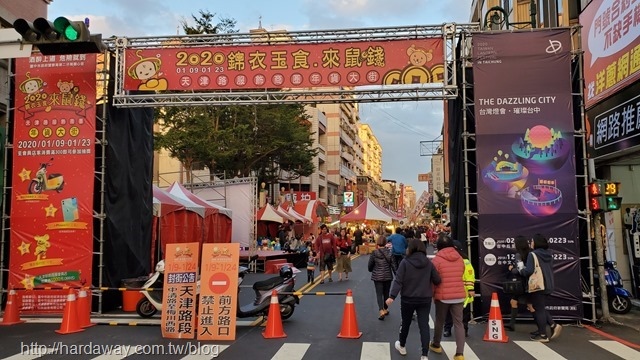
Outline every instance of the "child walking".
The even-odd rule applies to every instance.
[[[315,269],[317,261],[316,256],[316,252],[312,250],[309,254],[307,262],[307,281],[311,283],[312,284],[314,284],[315,274]]]

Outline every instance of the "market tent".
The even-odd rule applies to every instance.
[[[310,219],[315,223],[318,217],[322,218],[329,216],[328,208],[325,204],[318,200],[305,200],[303,201],[297,201],[294,205],[294,210],[305,217]]]
[[[157,249],[163,250],[166,244],[171,243],[182,243],[202,240],[204,208],[196,204],[185,201],[153,185],[153,212],[154,216],[152,224],[151,260],[153,269],[155,265]],[[157,258],[162,257],[159,253]]]
[[[204,210],[204,226],[202,238],[204,243],[231,243],[232,221],[232,214],[231,210],[204,200],[189,191],[180,184],[175,181],[167,190],[169,193],[196,206],[201,206]]]
[[[349,213],[341,217],[340,220],[341,223],[351,222],[372,221],[376,221],[391,222],[398,219],[397,217],[392,214],[387,210],[377,205],[368,198],[357,207]]]
[[[256,221],[267,221],[272,222],[283,223],[285,219],[283,218],[283,214],[279,213],[274,209],[272,205],[266,204],[265,206],[259,209],[256,214]]]
[[[310,223],[313,221],[312,220],[304,216],[296,211],[295,210],[293,207],[290,207],[287,211],[288,214],[296,220],[294,221],[299,221],[303,223]]]
[[[258,210],[256,214],[257,236],[260,237],[269,237],[274,238],[277,234],[278,229],[279,225],[288,220],[285,216],[286,215],[279,212],[271,205],[267,203],[265,206]]]

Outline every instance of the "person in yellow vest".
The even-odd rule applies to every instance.
[[[463,323],[465,331],[465,336],[468,337],[468,327],[471,317],[471,306],[468,305],[473,302],[475,294],[475,271],[465,251],[463,250],[462,245],[459,240],[453,240],[455,249],[459,252],[463,259],[465,269],[463,275],[463,281],[466,292],[466,297],[463,306]],[[453,324],[451,313],[448,314],[445,320],[443,337],[451,337],[451,331]]]

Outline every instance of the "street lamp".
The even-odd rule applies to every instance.
[[[513,22],[513,23],[509,21],[509,14],[505,10],[505,9],[499,6],[495,6],[489,9],[485,15],[483,25],[485,29],[497,30],[501,29],[503,24],[507,30],[510,26],[521,25],[531,25],[532,28],[536,28],[537,24],[536,18],[537,16],[537,8],[535,0],[530,0],[530,14],[531,20],[527,22]]]

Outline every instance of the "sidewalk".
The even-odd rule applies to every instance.
[[[611,323],[598,323],[592,326],[588,326],[589,330],[596,332],[603,332],[614,338],[611,339],[619,341],[626,345],[640,351],[640,301],[633,299],[634,307],[628,314],[621,315],[611,313],[611,318],[615,321]]]

